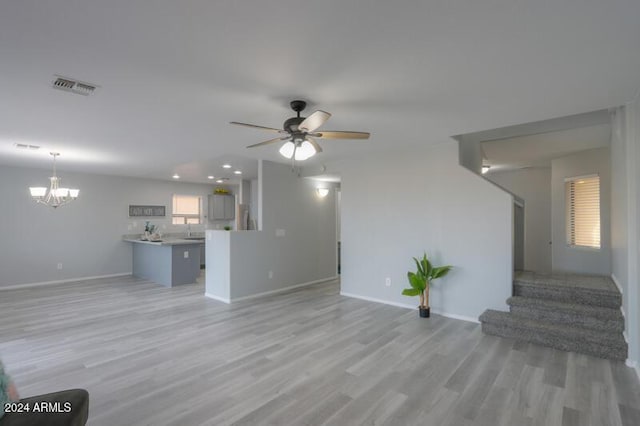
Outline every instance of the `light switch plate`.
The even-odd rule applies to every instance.
[[[276,229],[276,237],[284,237],[286,233],[287,232],[283,229]]]
[[[189,251],[184,251],[184,257],[185,259],[189,258]]]

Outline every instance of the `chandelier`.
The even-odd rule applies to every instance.
[[[50,185],[48,193],[46,187],[30,187],[29,190],[31,195],[36,202],[55,208],[68,203],[76,199],[79,194],[79,189],[60,188],[59,185],[60,180],[56,175],[56,157],[61,154],[54,152],[49,153],[53,156],[53,176],[49,177]]]

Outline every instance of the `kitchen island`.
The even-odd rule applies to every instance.
[[[200,252],[203,239],[189,239],[175,238],[158,241],[144,241],[133,238],[123,238],[124,241],[132,243],[133,267],[133,276],[150,280],[167,287],[195,283],[200,273]]]

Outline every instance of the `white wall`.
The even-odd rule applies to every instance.
[[[492,181],[516,195],[524,201],[525,209],[524,218],[525,222],[524,237],[524,269],[532,271],[547,273],[551,271],[551,168],[532,168],[512,171],[498,172],[490,172],[483,176]]]
[[[207,294],[224,300],[224,287],[228,288],[228,298],[232,300],[302,284],[337,277],[337,259],[335,185],[328,184],[332,190],[326,198],[318,198],[315,191],[316,181],[298,177],[288,165],[262,161],[259,168],[262,194],[263,227],[261,231],[229,232],[209,231],[207,235],[207,254],[210,246],[215,250],[225,249],[229,251],[229,274],[225,278],[224,271],[208,270],[206,278]],[[278,229],[285,235],[277,236]],[[274,275],[269,279],[270,270]]]
[[[480,142],[479,141],[466,139],[463,135],[458,137],[459,153],[459,164],[476,173],[481,174],[483,161],[482,150]]]
[[[628,195],[629,251],[628,293],[627,297],[629,301],[627,314],[628,334],[630,342],[630,358],[638,374],[640,375],[640,255],[640,95],[637,95],[635,101],[627,104],[626,129],[628,148],[627,152],[628,186],[627,191]]]
[[[206,210],[206,195],[212,191],[212,186],[142,179],[86,174],[68,173],[63,170],[57,173],[65,186],[80,188],[80,197],[71,204],[55,209],[37,204],[30,197],[28,187],[46,185],[52,170],[0,166],[0,197],[3,201],[0,235],[0,287],[132,272],[132,259],[130,243],[121,242],[123,234],[143,232],[145,219],[160,227],[161,232],[184,232],[185,227],[171,225],[172,197],[173,193],[203,196]],[[128,218],[128,204],[166,205],[166,218]],[[192,231],[204,231],[204,225],[198,226],[192,225]],[[63,270],[56,269],[58,262],[63,264]]]
[[[639,280],[640,250],[640,98],[636,96],[636,100],[614,111],[611,153],[612,179],[612,206],[611,211],[612,227],[612,277],[621,288],[626,329],[625,334],[629,343],[628,363],[640,374],[640,284]]]
[[[623,295],[623,312],[628,312],[628,268],[629,258],[627,227],[628,227],[627,178],[628,167],[626,163],[627,149],[626,144],[625,111],[623,107],[614,111],[612,118],[611,163],[611,262],[612,277],[619,287]]]
[[[249,180],[242,180],[241,183],[241,198],[239,201],[240,204],[247,204],[247,205],[251,204],[251,181]]]
[[[610,166],[610,155],[609,148],[601,148],[581,152],[552,160],[551,189],[552,267],[553,271],[560,271],[606,275],[611,274],[610,230],[610,195],[611,189]],[[565,178],[588,175],[591,174],[599,174],[600,180],[601,250],[577,248],[568,246],[566,240]]]
[[[251,179],[250,190],[251,197],[250,202],[250,220],[254,220],[256,224],[258,224],[259,210],[260,209],[259,204],[259,193],[260,189],[258,179]]]
[[[412,257],[421,255],[425,250],[436,265],[449,264],[455,267],[446,278],[436,281],[431,293],[431,305],[434,311],[474,320],[487,308],[506,310],[506,298],[511,297],[512,279],[512,197],[483,178],[459,165],[458,147],[453,141],[417,151],[387,155],[376,155],[340,162],[342,201],[342,265],[341,290],[345,294],[411,307],[417,306],[419,300],[401,295],[402,289],[408,287],[406,272],[415,268]],[[385,286],[385,277],[390,277],[393,283],[389,288]]]

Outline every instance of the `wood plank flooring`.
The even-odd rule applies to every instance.
[[[414,311],[340,296],[336,281],[229,306],[203,297],[203,284],[166,288],[130,277],[124,277],[0,292],[0,355],[24,397],[74,387],[86,388],[90,394],[90,425],[446,425],[559,425],[640,425],[640,384],[635,372],[621,363],[521,343],[482,334],[479,325],[437,316],[421,320]]]

